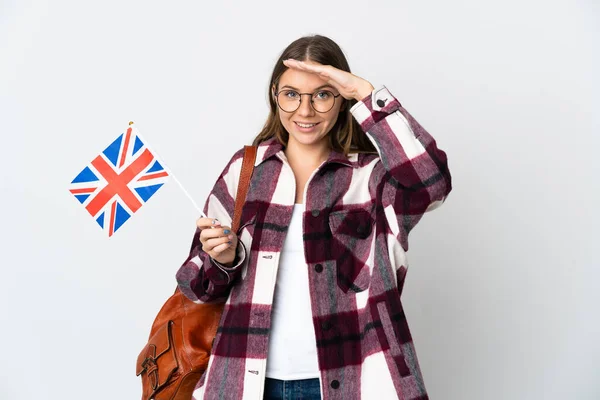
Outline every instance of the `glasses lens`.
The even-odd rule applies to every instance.
[[[282,110],[288,112],[292,112],[298,109],[301,100],[300,99],[301,96],[296,92],[292,90],[284,90],[279,92],[277,97],[278,103]]]
[[[335,98],[332,92],[324,90],[326,91],[319,91],[314,93],[312,98],[313,102],[313,106],[317,112],[326,112],[332,109],[334,105]]]
[[[280,108],[286,112],[294,112],[299,108],[301,101],[301,95],[297,92],[293,90],[284,90],[278,93],[277,100]],[[333,107],[335,103],[335,98],[333,93],[326,90],[314,92],[312,98],[312,107],[318,112],[324,113],[330,111]]]

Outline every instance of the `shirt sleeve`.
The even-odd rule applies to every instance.
[[[375,186],[386,213],[386,218],[391,230],[396,236],[405,250],[408,250],[408,234],[425,212],[432,210],[443,203],[451,190],[451,178],[445,152],[439,149],[434,139],[412,116],[389,91],[386,87],[382,86],[371,93],[353,106],[350,111],[377,150],[381,161],[374,169],[371,178]]]
[[[236,255],[233,266],[227,267],[213,259],[203,250],[200,241],[200,229],[197,228],[193,238],[189,255],[176,274],[177,285],[183,294],[196,303],[224,302],[229,294],[231,288],[240,274],[243,265],[246,261],[246,247],[238,236]],[[205,203],[203,213],[210,218],[217,218],[223,226],[231,226],[233,218],[235,199],[243,155],[243,149],[235,154],[218,178]]]

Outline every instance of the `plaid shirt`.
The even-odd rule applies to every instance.
[[[303,225],[304,254],[307,267],[323,399],[387,399],[424,400],[428,397],[400,297],[407,268],[408,234],[425,212],[440,205],[451,190],[451,179],[445,154],[430,135],[401,105],[383,85],[349,110],[376,147],[379,154],[351,154],[347,157],[336,151],[311,175],[305,187]],[[240,224],[237,263],[229,269],[214,261],[196,244],[176,275],[179,287],[186,296],[197,302],[226,302],[207,369],[194,392],[195,399],[244,399],[261,400],[263,396],[272,304],[279,260],[295,202],[295,177],[281,146],[274,138],[259,144],[255,167]],[[219,219],[224,226],[231,224],[243,152],[242,148],[232,158],[218,179],[206,202],[204,212],[209,217]],[[198,229],[194,240],[198,243]]]

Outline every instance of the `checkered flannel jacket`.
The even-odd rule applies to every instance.
[[[402,106],[386,87],[382,86],[354,105],[350,111],[377,149],[379,154],[351,154],[347,157],[336,151],[313,173],[305,186],[303,224],[304,255],[308,270],[310,293],[323,399],[387,399],[424,400],[428,397],[400,297],[407,269],[408,234],[424,213],[440,205],[451,190],[451,179],[445,154],[430,135]],[[198,384],[194,395],[196,399],[242,399],[261,400],[263,396],[273,296],[281,252],[295,201],[295,177],[281,146],[275,138],[260,143],[251,183],[241,219],[236,264],[228,269],[212,259],[196,245],[176,275],[180,290],[194,302],[226,302],[207,370]],[[224,226],[231,223],[243,153],[241,148],[227,164],[206,201],[204,212],[209,218],[218,218]]]

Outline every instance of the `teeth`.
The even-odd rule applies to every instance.
[[[317,124],[305,124],[297,123],[300,127],[307,128],[309,128],[316,125]]]

